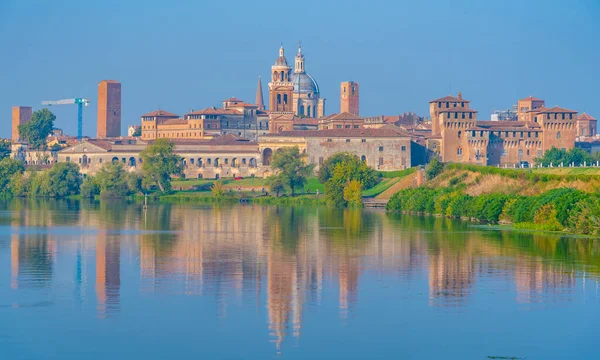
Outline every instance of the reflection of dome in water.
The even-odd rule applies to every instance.
[[[309,75],[305,73],[295,73],[293,75],[294,93],[307,94],[313,94],[317,97],[319,94],[319,89],[318,85],[314,79]]]

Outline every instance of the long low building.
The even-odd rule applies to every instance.
[[[411,140],[411,135],[394,126],[389,125],[379,128],[311,130],[286,131],[279,133],[260,136],[257,142],[231,135],[217,136],[211,139],[171,139],[175,145],[175,153],[181,156],[185,178],[219,178],[240,176],[245,177],[264,177],[274,174],[270,167],[273,154],[277,150],[286,147],[298,147],[301,152],[305,154],[307,163],[316,165],[316,170],[329,157],[340,152],[348,152],[355,155],[372,167],[381,171],[402,170],[425,162],[425,148]],[[130,172],[140,170],[143,161],[140,154],[153,140],[143,140],[131,138],[121,139],[87,139],[78,144],[58,152],[58,162],[73,162],[79,164],[83,174],[94,174],[105,163],[118,161],[124,163]]]
[[[257,143],[228,135],[205,140],[183,139],[171,139],[175,144],[175,153],[182,157],[185,178],[207,178],[265,176],[265,170],[270,170],[262,166]],[[74,162],[80,165],[82,174],[94,174],[105,163],[118,161],[123,162],[130,171],[140,170],[143,161],[140,154],[153,140],[145,141],[134,139],[126,139],[104,140],[90,139],[71,147],[58,152],[58,162]]]
[[[412,136],[398,127],[391,125],[386,125],[379,128],[351,128],[298,131],[285,131],[273,134],[269,134],[259,137],[259,149],[264,163],[269,164],[273,153],[281,148],[297,146],[306,156],[307,163],[314,164],[317,168],[329,157],[340,152],[347,152],[355,155],[372,167],[381,171],[390,171],[401,170],[414,166],[424,164],[426,160],[426,148],[412,141]]]

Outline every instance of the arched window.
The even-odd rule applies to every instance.
[[[217,167],[219,166],[219,158],[215,158],[217,159],[214,159],[214,166]]]
[[[277,104],[281,104],[281,94],[277,94]]]
[[[203,175],[202,174],[198,174],[198,179],[202,179],[203,177]]]
[[[136,165],[136,159],[134,157],[130,157],[128,162],[130,167],[135,167]]]
[[[203,160],[202,158],[198,158],[197,161],[197,167],[203,167]]]
[[[309,106],[311,105],[307,106],[307,116],[310,117],[311,117],[311,106]]]
[[[112,163],[115,163],[119,161],[118,157],[113,157],[112,159]]]
[[[561,137],[561,133],[559,132],[557,132],[556,137],[558,139],[562,138]]]
[[[263,161],[262,159],[263,165],[267,166],[270,165],[272,157],[273,152],[272,149],[268,148],[265,148],[263,152]]]
[[[300,115],[304,115],[304,105],[301,105],[300,108],[299,113]]]
[[[284,71],[281,71],[280,76],[280,81],[284,81]]]
[[[364,162],[366,162],[366,156],[364,155],[361,156],[361,161]]]
[[[283,99],[284,104],[287,104],[288,102],[288,98],[287,94],[284,94]]]
[[[190,164],[193,165],[195,161],[194,158],[191,158],[190,160]]]
[[[210,165],[211,165],[211,159],[209,159],[211,158],[207,159],[207,164]]]
[[[457,155],[459,155],[459,156],[463,154],[463,149],[460,147],[458,147],[457,150]]]
[[[458,134],[458,139],[461,139],[462,131],[459,131]]]
[[[251,158],[249,161],[249,165],[251,168],[255,168],[257,165],[256,159],[255,158]]]

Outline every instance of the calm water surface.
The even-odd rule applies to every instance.
[[[534,359],[600,359],[598,340],[600,317],[600,243],[596,240],[504,231],[440,219],[390,215],[383,212],[264,206],[152,205],[145,213],[141,205],[118,202],[17,201],[0,204],[0,322],[0,359],[343,359],[487,359],[494,356]]]

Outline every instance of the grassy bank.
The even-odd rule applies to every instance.
[[[550,231],[563,231],[581,234],[600,235],[600,194],[598,190],[600,176],[587,174],[539,174],[524,171],[454,164],[449,166],[437,177],[422,187],[403,190],[394,195],[386,206],[389,211],[412,212],[459,218],[465,218],[490,223],[508,223],[517,228]]]
[[[313,204],[325,204],[324,196],[320,195],[310,194],[294,196],[295,197],[283,196],[278,197],[268,196],[259,196],[255,194],[241,193],[234,193],[226,196],[216,197],[210,192],[177,191],[171,194],[159,196],[158,200],[162,202],[177,203],[236,203],[243,202],[263,204],[280,204],[291,205],[302,204],[306,205]]]

